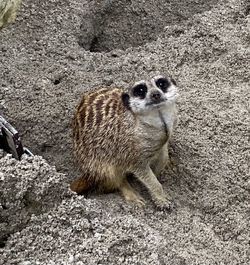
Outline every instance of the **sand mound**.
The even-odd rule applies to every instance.
[[[158,264],[249,264],[250,215],[249,208],[250,190],[249,167],[249,123],[250,81],[249,61],[250,57],[249,4],[241,0],[215,1],[182,1],[83,1],[78,0],[60,1],[39,1],[25,0],[22,5],[15,23],[0,31],[0,111],[21,132],[23,141],[37,156],[16,161],[9,156],[0,155],[0,264]],[[138,209],[132,205],[125,204],[118,194],[94,195],[86,198],[72,194],[68,189],[68,184],[78,173],[74,167],[71,150],[70,125],[74,109],[84,91],[102,86],[127,88],[133,81],[159,72],[172,74],[180,86],[180,98],[178,103],[180,122],[171,144],[171,154],[178,163],[173,170],[167,170],[160,179],[164,187],[173,196],[176,206],[172,213],[157,211],[149,200],[145,209]]]

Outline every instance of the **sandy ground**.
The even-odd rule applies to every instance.
[[[249,160],[250,45],[250,7],[248,1],[233,0],[223,1],[110,1],[52,0],[44,1],[24,0],[15,23],[0,31],[0,110],[20,131],[24,143],[37,155],[33,158],[24,157],[20,162],[0,152],[0,264],[20,264],[24,265],[43,264],[173,264],[177,265],[192,264],[250,264],[250,191]],[[141,209],[125,203],[119,194],[91,195],[87,198],[72,194],[67,186],[78,173],[74,166],[72,155],[70,122],[75,107],[84,91],[104,86],[128,88],[134,81],[158,72],[171,74],[179,84],[180,96],[178,103],[180,121],[171,144],[171,154],[177,165],[172,169],[166,170],[160,179],[164,187],[174,197],[175,207],[172,213],[157,211],[148,198],[146,207]]]

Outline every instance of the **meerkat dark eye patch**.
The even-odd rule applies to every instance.
[[[168,87],[170,86],[170,82],[165,78],[160,78],[156,80],[155,83],[157,87],[161,89],[164,93],[167,92]]]
[[[139,84],[133,87],[132,94],[133,92],[133,96],[138,97],[142,99],[144,99],[146,96],[147,92],[147,88],[146,84],[142,83],[143,84]]]

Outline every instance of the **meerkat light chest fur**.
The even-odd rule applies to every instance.
[[[103,89],[85,94],[76,111],[73,122],[73,134],[75,155],[79,162],[82,172],[82,176],[71,183],[71,190],[81,193],[92,187],[97,187],[104,191],[120,190],[126,200],[144,204],[144,200],[130,185],[127,180],[127,176],[132,173],[137,178],[147,187],[156,205],[162,208],[168,208],[170,204],[169,196],[167,196],[157,178],[157,176],[165,167],[169,161],[168,150],[168,143],[173,131],[174,126],[177,118],[177,113],[175,103],[178,93],[174,80],[164,76],[157,76],[147,81],[143,80],[135,83],[126,93],[119,89]]]

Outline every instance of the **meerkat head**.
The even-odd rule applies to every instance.
[[[148,81],[142,80],[136,83],[129,89],[128,93],[123,93],[122,98],[124,105],[134,113],[142,113],[147,112],[154,109],[161,108],[174,103],[178,95],[177,91],[176,82],[168,77],[163,76],[159,75],[154,77]]]

